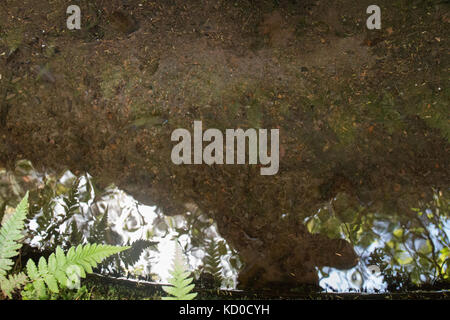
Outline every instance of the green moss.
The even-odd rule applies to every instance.
[[[106,69],[105,70],[102,75],[102,81],[100,85],[101,90],[104,98],[111,99],[115,97],[117,92],[117,88],[122,84],[125,84],[126,78],[126,74],[124,73],[122,68],[118,66],[114,66],[114,67]]]
[[[12,52],[13,52],[19,48],[19,47],[23,42],[23,37],[24,33],[22,28],[18,27],[10,30],[3,36],[1,37],[3,41],[2,42],[7,46],[11,53]]]

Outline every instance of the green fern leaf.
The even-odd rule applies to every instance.
[[[162,289],[167,293],[171,295],[167,297],[162,297],[162,300],[190,300],[194,299],[197,295],[197,293],[191,293],[195,286],[196,285],[192,284],[193,278],[189,278],[190,273],[187,271],[187,267],[183,258],[180,246],[176,245],[175,254],[173,268],[170,273],[172,277],[169,279],[169,283],[173,286],[163,286]]]
[[[44,281],[41,279],[39,279],[34,282],[33,283],[33,287],[36,293],[37,297],[38,297],[41,299],[47,297],[47,292]]]
[[[17,242],[23,238],[23,236],[21,232],[24,227],[24,221],[26,218],[28,211],[28,192],[17,207],[15,212],[3,225],[0,230],[0,276],[6,276],[7,272],[12,269],[13,261],[11,258],[17,255],[20,248],[23,245]]]
[[[56,271],[55,269],[54,275],[58,283],[62,283],[66,284],[69,283],[69,280],[65,272],[61,270],[57,269]]]
[[[28,278],[24,273],[20,273],[15,275],[11,275],[7,278],[5,277],[0,277],[0,286],[3,293],[3,294],[11,299],[12,297],[11,293],[16,289],[20,288],[23,285],[27,282]]]
[[[48,261],[48,268],[50,273],[53,274],[56,272],[57,266],[57,261],[54,253],[53,253],[49,256]]]
[[[44,257],[41,257],[39,260],[38,267],[39,273],[42,275],[47,274],[48,270],[47,265],[47,263]]]
[[[50,255],[47,262],[44,257],[41,257],[37,267],[33,261],[29,260],[27,264],[27,274],[33,282],[33,287],[36,293],[39,298],[45,298],[47,294],[47,289],[54,293],[59,293],[59,288],[70,287],[74,277],[85,278],[87,273],[92,273],[92,268],[95,268],[102,260],[111,255],[128,249],[130,247],[119,247],[107,245],[88,244],[86,245],[80,245],[75,248],[70,248],[66,256],[60,247],[56,247],[56,252]]]
[[[43,257],[39,258],[38,267],[32,259],[28,260],[26,267],[26,274],[22,273],[6,277],[7,272],[11,270],[13,263],[12,257],[18,254],[17,250],[21,248],[21,244],[17,242],[23,238],[22,231],[28,211],[28,192],[17,207],[15,212],[3,225],[0,229],[0,288],[5,295],[10,297],[13,290],[19,287],[30,279],[32,281],[24,288],[28,293],[28,297],[36,296],[40,298],[44,298],[48,297],[48,290],[54,293],[59,293],[59,287],[70,287],[69,279],[73,280],[73,269],[78,272],[76,276],[82,278],[86,277],[86,272],[91,273],[93,268],[104,259],[111,255],[115,254],[130,248],[131,247],[119,247],[107,245],[99,245],[95,244],[79,245],[75,248],[71,247],[66,256],[60,247],[57,247],[55,252],[49,256],[48,261]]]
[[[43,276],[43,278],[45,283],[48,287],[51,292],[55,293],[59,293],[59,291],[57,281],[55,276],[51,274],[47,274]]]
[[[55,253],[55,258],[57,263],[57,267],[61,267],[65,265],[67,260],[65,255],[64,254],[63,250],[59,247],[57,247]],[[74,251],[73,247],[69,249],[69,253]]]
[[[39,273],[37,268],[34,262],[30,259],[29,259],[26,266],[27,270],[27,274],[30,278],[32,280],[37,280],[39,277]]]

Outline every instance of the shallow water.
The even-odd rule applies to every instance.
[[[36,205],[27,229],[27,243],[43,250],[52,249],[59,245],[65,248],[82,243],[90,242],[120,245],[134,245],[136,250],[132,257],[121,256],[118,261],[107,261],[96,272],[115,277],[146,280],[155,283],[167,283],[172,266],[175,246],[180,244],[189,268],[196,278],[200,278],[208,263],[208,257],[216,255],[218,271],[221,276],[220,289],[236,289],[238,282],[238,274],[243,265],[238,253],[218,234],[216,222],[192,210],[183,215],[167,216],[155,207],[141,204],[113,185],[97,195],[92,176],[87,175],[78,178],[68,171],[58,178],[35,172],[30,163],[22,169],[11,172],[2,171],[2,203],[9,203],[5,208],[6,218],[14,202],[26,186],[32,190],[32,207]],[[385,216],[378,214],[365,215],[363,222],[342,224],[337,217],[324,217],[320,209],[316,215],[306,218],[304,223],[311,232],[321,232],[336,237],[352,239],[359,260],[356,266],[345,271],[327,267],[318,268],[320,288],[329,292],[389,292],[411,289],[420,284],[430,284],[448,279],[449,239],[450,231],[448,201],[441,192],[435,192],[434,202],[412,210],[416,215],[407,220],[402,216]],[[76,194],[69,204],[77,208],[66,221],[68,211],[68,201],[74,190]],[[338,230],[330,229],[326,222],[333,218],[333,228],[338,224]],[[212,239],[217,245],[212,252],[208,247]],[[13,189],[17,194],[6,194]]]
[[[440,286],[449,282],[449,106],[447,25],[449,21],[449,6],[441,1],[378,0],[383,12],[381,29],[367,28],[367,3],[344,0],[338,4],[324,1],[154,1],[79,1],[83,19],[79,29],[65,25],[67,2],[62,0],[47,2],[10,0],[0,4],[0,162],[2,169],[0,191],[0,213],[8,217],[24,192],[30,190],[31,209],[26,241],[45,250],[91,242],[133,246],[126,252],[105,262],[97,271],[111,276],[132,277],[162,282],[167,281],[176,238],[199,285],[250,290],[292,291],[318,286],[329,291],[414,290],[418,285]],[[230,141],[234,134],[241,134],[241,144]]]

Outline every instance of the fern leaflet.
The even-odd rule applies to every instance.
[[[222,273],[223,269],[221,265],[221,255],[219,251],[219,243],[211,239],[208,243],[206,250],[206,254],[203,260],[204,266],[204,271],[212,275],[214,280],[213,286],[216,288],[220,287],[223,280]]]
[[[8,298],[12,298],[12,297],[11,293],[16,289],[18,289],[28,281],[28,277],[23,273],[21,273],[14,275],[10,275],[7,277],[0,277],[0,286],[2,291],[4,295],[10,297]]]
[[[17,255],[19,249],[23,246],[18,241],[23,238],[22,230],[24,227],[24,221],[26,218],[28,211],[28,192],[16,208],[16,212],[4,223],[0,230],[0,276],[5,277],[8,271],[12,269],[13,261],[11,258]]]
[[[190,273],[187,271],[187,267],[183,258],[180,246],[176,245],[174,261],[173,268],[170,273],[172,277],[169,279],[169,283],[173,286],[163,286],[162,289],[167,293],[171,295],[167,297],[162,297],[162,300],[190,300],[194,299],[197,295],[197,293],[191,293],[195,285],[191,284],[194,278],[189,278]]]

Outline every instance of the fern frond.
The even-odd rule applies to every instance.
[[[72,220],[71,225],[70,223],[71,228],[69,236],[69,241],[71,246],[77,245],[82,243],[83,241],[83,232],[79,230],[76,220]]]
[[[79,206],[80,208],[79,199],[79,194],[80,178],[76,178],[67,194],[63,198],[63,203],[64,201],[63,208],[64,206],[66,220],[70,219],[73,215],[79,212]]]
[[[28,211],[28,192],[16,208],[15,212],[3,225],[0,230],[0,276],[5,277],[7,273],[12,267],[14,262],[11,258],[17,255],[20,248],[21,248],[22,244],[17,241],[22,240],[23,236],[22,231],[24,227],[24,221],[26,218]]]
[[[204,266],[204,271],[212,275],[214,279],[214,287],[220,287],[221,283],[222,283],[223,279],[222,273],[223,269],[221,265],[221,256],[219,248],[219,243],[212,239],[208,243],[205,256],[203,260]]]
[[[71,247],[66,255],[61,248],[57,247],[56,252],[51,254],[47,260],[43,257],[41,257],[37,266],[30,258],[27,264],[27,274],[33,282],[34,288],[39,296],[44,296],[47,288],[54,293],[59,293],[59,288],[70,287],[74,280],[86,277],[86,273],[93,273],[92,268],[94,268],[104,259],[109,256],[128,249],[130,247],[122,247],[106,245],[89,244],[85,245],[79,245],[76,247]]]
[[[108,224],[108,212],[109,208],[107,206],[105,210],[105,211],[101,217],[99,218],[95,218],[93,225],[89,228],[89,232],[90,236],[88,237],[88,241],[91,242],[99,243],[103,243],[107,242],[107,234],[110,229],[110,228]]]
[[[126,267],[131,266],[132,266],[138,262],[144,250],[150,247],[158,244],[158,242],[153,242],[148,240],[141,239],[134,241],[131,245],[131,249],[124,252],[120,254],[120,257]]]
[[[170,273],[172,277],[169,279],[169,283],[173,286],[163,286],[162,289],[167,293],[171,295],[167,297],[162,297],[162,300],[193,300],[197,295],[197,293],[191,293],[195,286],[192,282],[193,282],[193,278],[188,276],[190,275],[188,270],[182,254],[181,249],[179,245],[177,245],[175,250],[175,254],[173,268]]]
[[[18,289],[28,281],[28,277],[23,273],[20,273],[15,275],[11,275],[7,277],[0,277],[0,287],[3,294],[11,299],[12,297],[11,293],[16,289]]]

